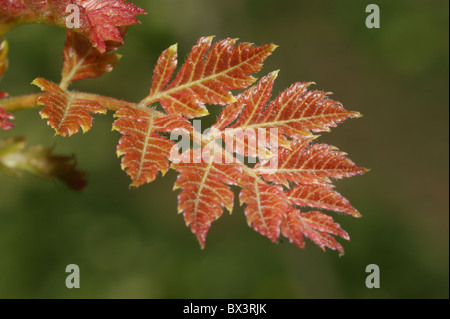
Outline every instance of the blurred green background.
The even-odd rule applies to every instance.
[[[336,182],[336,187],[364,216],[360,219],[331,213],[352,238],[350,242],[341,241],[347,253],[341,259],[335,251],[324,252],[309,241],[303,250],[287,242],[274,244],[248,227],[242,209],[236,201],[234,212],[213,223],[203,251],[177,212],[177,193],[171,190],[176,175],[172,172],[152,183],[136,189],[129,189],[130,180],[122,170],[114,149],[120,135],[111,131],[112,115],[96,116],[92,131],[64,139],[56,136],[34,110],[16,112],[15,130],[0,133],[0,137],[26,135],[31,144],[55,145],[55,151],[77,155],[79,167],[89,172],[89,186],[84,193],[74,193],[63,185],[49,182],[27,175],[20,180],[0,174],[0,297],[5,298],[449,298],[449,182],[448,1],[378,1],[160,0],[134,2],[150,14],[138,17],[142,24],[131,27],[124,46],[118,50],[124,57],[112,73],[73,84],[72,89],[103,94],[136,102],[148,94],[153,68],[160,53],[173,43],[178,43],[181,62],[200,36],[233,37],[258,44],[273,42],[280,46],[268,60],[259,77],[275,69],[281,70],[276,83],[275,95],[296,81],[315,81],[315,88],[334,92],[333,98],[342,102],[347,109],[363,112],[364,118],[347,121],[318,140],[337,146],[359,165],[372,169],[368,174]],[[32,25],[18,28],[7,35],[10,46],[10,68],[1,81],[0,88],[13,96],[38,91],[30,82],[38,76],[59,82],[65,31],[52,26]],[[68,290],[65,285],[65,267],[73,262],[81,268],[81,288]],[[381,271],[381,289],[369,289],[365,287],[366,265],[378,264]],[[367,3],[377,3],[381,10],[381,29],[366,29]]]

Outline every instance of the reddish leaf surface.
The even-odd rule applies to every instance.
[[[291,204],[295,205],[312,207],[313,208],[325,209],[349,214],[355,217],[359,217],[361,216],[357,210],[353,208],[349,201],[340,194],[334,190],[332,186],[327,185],[307,184],[303,185],[299,184],[287,192],[286,196]]]
[[[278,161],[275,166],[273,161],[268,161],[257,163],[256,170],[263,175],[266,180],[278,184],[289,186],[289,182],[308,184],[326,184],[331,182],[330,178],[340,179],[345,177],[349,177],[367,172],[367,169],[358,167],[349,159],[345,157],[345,153],[338,151],[332,146],[324,144],[314,144],[310,145],[311,139],[293,141],[291,145],[291,150],[287,149],[281,149],[278,156]]]
[[[140,22],[134,16],[147,13],[144,10],[131,3],[124,0],[14,0],[16,1],[9,0],[0,2],[0,17],[6,18],[7,17],[19,19],[23,23],[44,23],[51,24],[66,28],[66,17],[70,12],[66,12],[67,5],[75,5],[79,8],[80,27],[73,30],[85,36],[90,40],[91,44],[101,52],[105,52],[106,47],[105,41],[112,40],[112,41],[123,42],[120,32],[116,27],[132,25]]]
[[[63,61],[64,59],[61,84],[65,90],[70,82],[88,78],[93,78],[102,75],[103,73],[112,71],[113,67],[118,63],[121,57],[118,53],[108,54],[108,52],[116,50],[120,44],[119,42],[107,41],[106,44],[105,52],[101,53],[92,46],[88,39],[81,35],[70,30],[66,31],[66,40],[63,52]]]
[[[300,139],[312,136],[312,132],[326,131],[348,118],[353,118],[361,116],[358,112],[350,112],[345,110],[340,103],[329,99],[324,92],[306,90],[311,83],[297,83],[281,93],[276,99],[269,103],[272,92],[274,81],[279,72],[273,72],[259,80],[258,84],[239,95],[236,102],[228,105],[224,110],[214,126],[221,129],[226,129],[224,135],[225,141],[228,134],[232,135],[234,139],[229,139],[237,145],[242,144],[245,151],[240,153],[244,156],[264,155],[264,151],[254,151],[254,143],[249,145],[249,141],[245,141],[250,132],[262,131],[267,133],[265,139],[259,139],[258,149],[269,146],[268,142],[275,139],[271,130],[276,129],[279,146],[289,147],[284,135],[288,136],[293,139]]]
[[[301,213],[294,206],[305,206],[342,212],[358,217],[359,213],[345,198],[333,190],[330,179],[348,177],[365,172],[333,147],[323,144],[311,144],[315,132],[326,131],[348,118],[360,117],[359,113],[346,111],[341,104],[328,98],[326,93],[318,91],[308,91],[309,83],[297,83],[270,101],[277,72],[273,72],[264,77],[254,86],[234,97],[230,90],[247,87],[255,81],[251,74],[259,70],[264,59],[271,54],[275,46],[271,45],[256,47],[246,43],[236,45],[235,40],[227,39],[212,45],[212,37],[200,39],[191,51],[185,63],[174,76],[177,64],[177,46],[173,45],[162,53],[154,70],[150,93],[139,105],[139,109],[123,109],[118,112],[119,119],[115,123],[115,128],[125,135],[119,143],[119,154],[123,155],[122,166],[131,177],[135,186],[153,181],[159,171],[164,174],[168,168],[168,159],[175,144],[155,132],[162,130],[162,126],[155,127],[156,121],[166,116],[146,106],[159,101],[171,120],[166,123],[167,132],[174,132],[180,129],[189,130],[182,135],[193,140],[201,148],[190,149],[182,153],[171,167],[179,172],[175,187],[182,190],[178,197],[178,211],[183,214],[186,223],[197,237],[203,249],[207,234],[213,222],[222,216],[224,207],[231,212],[234,196],[229,186],[240,186],[240,203],[245,205],[245,213],[249,226],[274,242],[278,240],[281,233],[299,246],[304,247],[303,237],[310,238],[322,248],[328,247],[343,252],[342,246],[331,235],[336,235],[348,239],[347,234],[328,216],[321,212]],[[206,104],[226,105],[209,133],[191,132],[192,127],[181,121],[180,116],[191,118],[207,114]],[[236,155],[257,157],[261,160],[253,169],[240,161]]]
[[[178,212],[183,214],[187,226],[189,226],[198,239],[202,248],[204,248],[207,233],[212,223],[221,216],[224,208],[232,213],[234,195],[228,185],[237,185],[236,181],[241,175],[240,167],[236,164],[225,164],[220,156],[216,158],[207,153],[203,155],[202,149],[199,148],[195,150],[189,150],[182,154],[180,158],[180,162],[171,166],[180,173],[173,189],[182,188],[182,192],[178,196]]]
[[[332,235],[341,237],[347,240],[350,239],[347,233],[341,228],[339,224],[335,223],[331,217],[325,214],[318,212],[302,213],[298,210],[292,209],[287,215],[282,224],[282,231],[284,236],[290,239],[291,242],[304,249],[305,244],[303,236],[309,238],[325,251],[326,246],[327,247],[333,250],[338,250],[342,256],[344,252],[343,247],[338,243]]]
[[[183,213],[186,223],[197,237],[203,249],[204,247],[207,233],[210,229],[211,223],[221,217],[224,208],[232,212],[234,195],[228,186],[239,185],[242,189],[239,196],[241,205],[246,204],[245,212],[249,226],[255,229],[256,231],[274,241],[278,239],[280,232],[280,226],[283,214],[288,209],[288,203],[281,186],[269,186],[251,174],[244,164],[233,157],[233,162],[226,162],[222,154],[224,150],[218,145],[216,149],[204,147],[184,152],[178,159],[178,163],[171,166],[180,173],[175,184],[175,189],[179,188],[183,190],[178,197],[178,211]]]
[[[105,52],[106,48],[105,41],[111,40],[112,41],[123,42],[120,32],[116,27],[132,25],[140,22],[134,16],[147,13],[144,10],[129,2],[127,3],[123,0],[78,0],[77,4],[85,9],[89,22],[83,29],[83,34],[87,34],[90,41],[100,52]]]
[[[303,138],[305,131],[319,132],[326,131],[347,119],[361,117],[360,113],[356,112],[347,111],[343,108],[342,104],[328,98],[327,93],[319,91],[307,91],[308,88],[311,83],[296,83],[280,94],[275,100],[271,102],[253,125],[275,126],[280,128],[283,133],[293,138]]]
[[[14,116],[11,114],[7,112],[0,106],[0,129],[4,130],[8,130],[13,128],[15,126],[9,121],[14,119]],[[0,95],[0,97],[2,97],[1,94]]]
[[[226,39],[211,45],[213,37],[202,37],[192,49],[185,62],[173,80],[169,83],[175,69],[177,55],[176,46],[172,46],[162,54],[154,71],[154,75],[150,93],[141,103],[141,105],[149,105],[154,102],[159,101],[168,114],[178,114],[190,118],[202,116],[209,114],[204,104],[225,105],[234,101],[234,97],[230,91],[236,89],[244,89],[255,81],[251,74],[260,70],[264,61],[277,46],[269,45],[255,46],[249,43],[243,43],[236,45],[236,39]]]
[[[275,49],[274,45],[255,46],[248,43],[237,44],[236,40],[228,39],[212,44],[212,37],[201,38],[188,55],[187,59],[176,74],[177,60],[177,48],[175,44],[162,53],[154,70],[150,93],[139,104],[90,99],[87,94],[65,91],[71,81],[98,76],[110,70],[118,60],[118,55],[97,52],[83,37],[68,30],[64,56],[64,69],[60,86],[40,78],[33,81],[45,92],[38,99],[38,104],[46,106],[40,113],[59,135],[67,136],[78,132],[80,127],[86,132],[92,125],[92,113],[106,113],[105,107],[116,110],[113,128],[121,134],[117,148],[123,170],[130,176],[133,186],[137,187],[153,181],[160,172],[163,176],[171,167],[179,173],[174,189],[182,189],[178,196],[178,211],[183,214],[186,224],[196,236],[203,249],[211,224],[222,216],[224,207],[231,213],[235,196],[230,187],[240,188],[239,198],[250,227],[275,242],[283,235],[300,247],[305,247],[304,237],[309,238],[323,249],[328,248],[343,252],[343,248],[333,236],[349,239],[348,235],[330,216],[318,211],[301,213],[297,208],[303,206],[346,213],[359,218],[359,213],[345,198],[333,189],[331,180],[362,174],[368,170],[356,166],[345,154],[327,144],[313,144],[313,133],[328,130],[348,118],[359,117],[359,113],[346,111],[339,102],[329,99],[326,93],[318,91],[308,91],[309,83],[296,83],[270,101],[277,72],[270,73],[252,87],[248,88],[255,80],[251,74],[260,70],[264,61]],[[206,103],[225,106],[209,133],[196,132],[188,119],[207,114]],[[179,132],[189,142],[180,155],[177,144],[167,136]],[[255,166],[244,164],[242,157],[256,156],[260,160]],[[31,11],[41,12],[50,8],[44,0],[41,7],[37,1]],[[108,52],[117,48],[118,42],[112,43],[107,42],[103,50]],[[148,106],[159,101],[166,113],[160,112]],[[247,89],[235,97],[231,91],[236,89]]]
[[[153,96],[164,90],[164,89],[169,82],[176,68],[177,64],[177,45],[175,44],[170,47],[161,54],[155,67],[153,73],[153,78],[149,97],[150,96]]]
[[[277,128],[274,126],[269,126],[251,127],[252,119],[260,116],[270,98],[273,86],[273,82],[277,75],[277,72],[272,72],[260,80],[257,86],[252,87],[237,97],[237,101],[228,105],[223,111],[216,122],[213,126],[217,129],[223,130],[223,138],[228,149],[233,150],[240,155],[245,157],[248,156],[263,158],[269,158],[275,154],[271,153],[270,141],[281,139],[281,134],[276,133],[275,136],[271,136],[270,129]],[[234,124],[228,125],[234,122]]]
[[[27,14],[33,14],[31,10],[28,9],[23,1],[24,0],[5,0],[0,2],[0,18],[5,18],[9,16],[14,17]]]
[[[159,117],[152,109],[142,110],[129,107],[125,107],[118,110],[114,116],[118,118],[113,125],[113,129],[118,131],[123,135],[120,139],[117,148],[117,155],[122,157],[121,163],[122,169],[132,178],[132,186],[138,187],[155,179],[160,170],[163,175],[169,170],[169,164],[170,152],[175,143],[168,139],[159,135],[157,132],[166,132],[173,127],[190,129],[190,125],[187,120],[179,116],[173,116]]]
[[[259,183],[258,180],[254,180],[253,183],[246,183],[246,187],[241,190],[240,197],[240,204],[246,204],[245,213],[248,224],[261,234],[276,242],[279,237],[282,218],[288,208],[288,204],[282,187],[277,185],[268,185],[263,183]]]
[[[98,101],[87,100],[78,98],[76,93],[69,92],[62,90],[59,86],[54,83],[41,78],[37,78],[31,83],[39,86],[46,94],[39,95],[38,104],[46,107],[39,113],[43,119],[48,119],[47,124],[53,128],[58,135],[65,136],[70,136],[78,132],[80,126],[85,134],[91,127],[93,118],[89,113],[97,113],[106,114],[106,108]]]

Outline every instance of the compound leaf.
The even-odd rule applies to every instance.
[[[346,111],[341,104],[328,98],[325,92],[307,90],[310,83],[297,83],[281,93],[276,99],[269,103],[272,92],[274,81],[277,77],[278,71],[269,74],[261,79],[258,84],[243,92],[237,97],[237,101],[228,105],[224,110],[214,126],[225,131],[224,136],[225,140],[237,144],[236,150],[245,150],[238,153],[243,156],[257,156],[264,159],[267,155],[271,157],[270,147],[266,150],[262,149],[263,145],[270,146],[270,142],[276,138],[280,147],[290,148],[289,143],[284,136],[297,140],[312,137],[313,132],[327,131],[346,119],[360,117],[360,113]],[[258,133],[258,137],[251,138],[251,132]],[[259,146],[255,141],[261,142]]]
[[[329,185],[307,184],[297,184],[285,194],[291,204],[295,205],[312,207],[313,208],[324,209],[349,214],[355,217],[359,217],[361,216],[357,210],[351,205],[349,201],[340,194],[335,191],[333,187]]]
[[[154,71],[154,75],[150,93],[146,98],[141,101],[141,105],[146,105],[159,101],[164,109],[168,114],[176,114],[191,118],[203,116],[209,114],[204,104],[226,105],[236,100],[230,90],[246,88],[256,80],[250,75],[260,70],[264,61],[277,46],[269,45],[255,46],[249,43],[243,43],[236,45],[236,39],[226,39],[211,45],[213,37],[202,37],[192,49],[185,62],[178,72],[173,80],[169,83],[177,62],[177,49],[175,45],[163,52]]]
[[[331,183],[330,178],[338,179],[366,173],[367,169],[358,167],[349,159],[345,156],[346,154],[337,150],[336,148],[326,144],[314,144],[310,145],[311,139],[305,139],[301,140],[294,140],[291,144],[291,149],[281,149],[278,155],[278,161],[261,161],[254,167],[266,180],[274,183],[289,186],[289,182],[307,184],[326,184]]]
[[[177,164],[172,164],[172,167],[180,173],[173,189],[182,188],[182,192],[178,196],[178,212],[183,214],[186,224],[197,237],[202,248],[204,248],[207,233],[212,222],[221,216],[225,207],[231,214],[233,207],[234,194],[229,187],[231,185],[237,185],[237,180],[242,173],[238,164],[224,163],[222,157],[216,157],[205,151],[201,148],[194,150],[189,150],[180,155]]]
[[[19,24],[30,23],[44,23],[54,25],[68,29],[67,20],[71,18],[70,15],[74,14],[72,23],[74,23],[77,17],[79,24],[73,27],[74,31],[88,38],[94,48],[103,53],[108,46],[104,43],[109,40],[123,43],[123,39],[118,27],[132,25],[140,22],[134,16],[147,13],[144,10],[125,0],[14,0],[0,1],[0,18],[19,19]]]
[[[269,185],[259,182],[259,180],[255,180],[252,182],[246,183],[246,187],[241,190],[240,195],[240,204],[246,204],[245,213],[247,219],[248,225],[252,227],[262,235],[267,237],[274,242],[276,242],[280,234],[280,227],[282,220],[284,214],[289,207],[281,186],[275,185]]]
[[[68,84],[73,81],[81,80],[81,79],[98,77],[104,73],[112,71],[113,67],[118,63],[121,57],[120,55],[115,53],[109,54],[108,52],[116,50],[121,43],[112,41],[107,41],[106,44],[105,52],[101,53],[92,46],[88,39],[81,35],[68,29],[66,32],[66,40],[63,52],[63,65],[61,85],[63,89],[67,88]]]
[[[155,179],[159,170],[164,175],[169,169],[169,161],[171,149],[174,147],[175,143],[168,139],[158,134],[158,132],[167,132],[173,127],[190,129],[190,123],[185,119],[179,116],[162,116],[151,109],[137,109],[129,107],[122,107],[113,115],[117,118],[113,124],[113,129],[118,131],[123,135],[120,139],[117,148],[117,156],[122,157],[121,162],[122,169],[132,178],[132,186],[138,187]]]
[[[47,124],[55,130],[56,134],[65,137],[78,133],[80,126],[85,134],[91,128],[93,119],[90,113],[95,113],[106,114],[106,108],[98,101],[82,99],[78,97],[76,92],[69,92],[62,89],[56,84],[42,78],[38,78],[31,82],[41,88],[45,93],[39,96],[38,100],[38,104],[46,107],[40,111],[41,118],[47,119]]]

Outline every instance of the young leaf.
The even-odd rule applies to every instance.
[[[175,69],[177,55],[176,46],[172,46],[162,54],[154,71],[154,75],[150,93],[146,98],[141,101],[141,105],[146,106],[159,100],[164,110],[169,114],[176,114],[191,118],[203,116],[209,113],[203,104],[212,104],[225,105],[236,100],[230,90],[243,89],[252,84],[256,80],[250,75],[260,70],[265,59],[272,53],[276,46],[272,45],[253,46],[249,43],[243,43],[236,45],[236,39],[226,39],[218,42],[211,46],[213,37],[202,37],[192,49],[185,62],[172,82],[168,83]]]
[[[172,167],[180,173],[173,189],[182,188],[182,192],[178,196],[178,213],[183,213],[186,224],[197,237],[202,248],[204,248],[207,233],[213,221],[219,218],[225,207],[231,214],[233,207],[234,193],[230,190],[229,185],[237,185],[236,181],[241,174],[239,165],[235,164],[224,164],[221,157],[215,156],[203,151],[202,147],[195,150],[188,150],[181,155],[177,164],[172,164]]]
[[[113,124],[113,129],[118,131],[123,135],[120,139],[117,148],[117,155],[122,157],[121,163],[122,169],[132,178],[132,186],[138,187],[155,179],[160,170],[163,175],[169,170],[169,162],[170,152],[175,143],[157,134],[157,132],[167,132],[172,128],[181,128],[190,129],[190,123],[185,119],[179,116],[162,116],[150,108],[141,110],[128,107],[122,107],[113,116],[118,118]]]
[[[343,247],[338,243],[332,235],[339,236],[346,240],[350,239],[347,233],[341,228],[339,224],[335,223],[331,217],[325,214],[318,212],[302,213],[298,210],[292,209],[287,215],[282,224],[282,232],[285,237],[289,238],[291,242],[304,249],[305,243],[303,237],[304,236],[310,239],[325,251],[326,246],[327,247],[333,250],[338,250],[342,256],[344,253]]]
[[[240,204],[246,203],[245,214],[247,218],[248,225],[253,227],[256,231],[272,240],[274,242],[276,242],[280,234],[280,227],[283,215],[289,207],[282,187],[277,185],[269,185],[261,183],[257,180],[254,180],[253,183],[248,183],[246,187],[241,190],[240,197]]]
[[[311,139],[305,139],[303,140],[294,140],[291,144],[291,149],[281,149],[278,155],[278,160],[274,166],[275,161],[261,161],[255,166],[255,170],[263,175],[265,180],[278,184],[289,186],[288,181],[295,183],[310,184],[326,184],[331,182],[330,178],[338,179],[366,173],[367,169],[358,167],[341,152],[336,150],[336,148],[325,144],[313,144],[310,146]]]
[[[290,203],[294,205],[306,206],[314,208],[325,209],[349,214],[355,217],[362,217],[357,210],[351,206],[350,202],[340,194],[334,190],[332,186],[327,185],[307,184],[299,184],[290,190],[286,195]]]
[[[131,178],[133,186],[138,187],[155,179],[160,171],[163,176],[171,167],[179,173],[174,189],[181,188],[178,198],[178,211],[183,214],[186,224],[196,236],[203,248],[212,222],[221,217],[225,208],[231,213],[233,208],[234,194],[230,187],[240,187],[239,199],[250,227],[275,242],[281,234],[300,247],[304,247],[304,237],[309,238],[323,249],[327,247],[343,253],[343,248],[333,236],[349,239],[348,234],[326,214],[316,211],[302,214],[296,206],[304,206],[346,213],[356,217],[360,216],[347,200],[331,188],[331,179],[361,175],[368,170],[356,166],[345,154],[326,144],[312,144],[315,132],[327,131],[348,118],[360,117],[359,113],[346,111],[341,104],[328,98],[327,93],[308,90],[309,83],[296,83],[269,102],[277,72],[273,72],[264,77],[257,84],[234,97],[231,90],[245,89],[255,81],[251,74],[260,70],[264,61],[275,49],[274,45],[255,46],[248,43],[236,44],[236,40],[228,39],[212,44],[212,37],[201,38],[193,48],[178,72],[174,75],[177,64],[177,48],[175,44],[162,53],[154,70],[150,93],[138,105],[110,98],[65,90],[71,81],[98,76],[112,68],[118,60],[118,55],[96,52],[87,41],[69,30],[64,51],[64,67],[61,85],[39,78],[34,81],[44,92],[38,99],[39,105],[44,105],[41,115],[57,133],[66,136],[76,133],[80,127],[86,132],[92,125],[91,113],[106,113],[106,107],[116,111],[113,129],[122,134],[117,145],[117,154],[121,159],[121,167]],[[195,131],[188,119],[208,114],[205,103],[225,106],[209,133]],[[42,157],[46,166],[56,161],[59,165],[44,176],[61,176],[63,172],[71,172],[60,162],[67,163],[66,158],[49,160],[49,156],[34,156],[34,152],[27,150],[33,161],[18,160],[31,172]],[[14,174],[18,164],[11,164],[18,155],[14,151],[5,151],[3,169]],[[54,9],[52,0],[33,1],[30,11],[39,13]],[[178,144],[167,137],[168,133],[181,133],[185,143],[180,156]],[[147,106],[157,101],[161,103],[165,114]],[[259,159],[255,166],[245,164],[245,156]],[[110,44],[103,42],[106,53],[117,48],[118,43]],[[24,146],[15,147],[23,153]],[[4,150],[10,149],[7,142]],[[93,2],[79,0],[85,4]]]
[[[160,170],[164,174],[169,167],[169,158],[177,148],[174,143],[157,132],[175,132],[181,129],[184,137],[188,137],[199,147],[186,150],[175,158],[171,167],[179,173],[174,189],[181,188],[178,198],[178,211],[183,214],[186,224],[197,237],[203,249],[207,234],[213,222],[222,216],[224,207],[231,213],[234,195],[229,186],[241,187],[239,196],[241,204],[245,204],[245,213],[249,226],[273,241],[277,241],[281,233],[299,246],[304,247],[303,236],[310,238],[323,248],[328,247],[343,252],[342,248],[331,235],[336,235],[348,239],[348,235],[326,215],[319,212],[301,213],[295,209],[296,205],[339,211],[359,217],[358,211],[343,197],[332,189],[329,178],[342,178],[364,173],[365,169],[357,166],[333,147],[323,144],[310,145],[315,132],[326,131],[348,118],[360,117],[359,113],[346,111],[341,104],[328,98],[326,93],[318,91],[308,91],[309,83],[296,83],[269,103],[277,73],[273,72],[262,78],[259,83],[234,97],[230,90],[248,87],[255,80],[250,74],[257,71],[276,46],[270,45],[256,47],[246,43],[237,45],[235,40],[227,39],[212,45],[212,37],[200,39],[192,49],[185,63],[174,77],[177,61],[177,48],[175,44],[162,53],[154,70],[150,94],[136,107],[121,108],[117,113],[114,128],[124,135],[119,142],[117,155],[122,156],[122,167],[132,179],[134,187],[153,181]],[[207,111],[205,104],[226,105],[208,134],[195,131],[186,119],[205,115]],[[252,169],[238,159],[237,155],[258,157],[260,161]],[[167,115],[146,106],[159,100]],[[279,142],[282,146],[280,150],[276,149]]]
[[[77,4],[85,10],[89,22],[81,28],[83,30],[82,34],[87,35],[93,46],[97,48],[102,53],[106,51],[106,46],[105,41],[109,40],[124,43],[119,29],[116,27],[127,26],[139,23],[139,21],[134,16],[142,14],[146,14],[146,11],[129,2],[127,4],[125,0],[77,0]]]
[[[237,97],[237,101],[226,106],[213,127],[224,131],[222,138],[223,138],[228,149],[233,149],[238,154],[245,157],[249,156],[263,158],[269,158],[275,155],[270,152],[269,142],[275,138],[277,141],[281,141],[282,135],[277,133],[273,137],[269,131],[275,127],[266,127],[250,128],[248,124],[251,123],[251,119],[260,115],[270,98],[273,86],[274,79],[276,78],[278,72],[273,72],[262,78],[257,85],[245,91]],[[234,122],[234,124],[228,125]]]
[[[64,28],[68,28],[66,19],[71,11],[67,12],[70,4],[78,9],[71,14],[76,14],[79,21],[79,26],[73,28],[74,31],[87,37],[93,46],[103,53],[106,49],[105,41],[111,40],[123,43],[123,40],[117,27],[132,25],[140,22],[134,16],[147,13],[132,3],[128,3],[123,0],[14,0],[0,1],[0,18],[9,18],[18,20],[18,24],[33,23],[43,23],[55,25]]]
[[[37,78],[31,83],[39,86],[46,94],[39,95],[38,102],[39,105],[47,106],[39,113],[43,119],[48,118],[47,124],[55,130],[56,134],[64,137],[73,135],[79,131],[80,126],[85,134],[92,126],[92,117],[89,113],[95,113],[106,114],[106,109],[99,101],[87,100],[77,97],[77,92],[68,92],[63,90],[56,84],[42,78]]]
[[[88,78],[93,78],[102,75],[103,73],[112,71],[113,67],[118,63],[121,57],[119,54],[108,54],[108,52],[116,50],[121,43],[110,41],[105,42],[106,45],[104,54],[92,47],[92,46],[88,39],[81,35],[68,29],[66,32],[66,40],[63,52],[63,60],[64,60],[62,73],[61,88],[66,89],[70,82]]]
[[[42,178],[50,180],[58,179],[74,190],[80,191],[84,189],[86,185],[86,180],[85,173],[76,169],[76,163],[73,156],[58,155],[52,154],[51,149],[37,146],[26,148],[26,142],[24,138],[9,138],[0,142],[0,169],[6,173],[17,177],[21,177],[21,171],[25,171]]]
[[[253,150],[251,145],[243,139],[249,134],[241,134],[250,131],[263,130],[267,135],[265,139],[259,139],[261,144],[265,144],[274,138],[270,133],[275,128],[278,133],[278,143],[286,148],[290,148],[283,135],[285,135],[293,139],[312,138],[312,132],[326,131],[348,118],[355,118],[361,115],[357,112],[350,112],[345,110],[340,103],[327,98],[327,94],[319,91],[308,91],[307,89],[310,83],[297,83],[281,93],[276,99],[268,103],[271,96],[274,80],[279,72],[273,72],[259,80],[258,84],[245,91],[238,96],[236,102],[228,105],[214,125],[215,128],[225,129],[224,137],[225,141],[231,141],[238,145],[243,144],[246,151],[240,154],[246,156],[253,154],[265,154],[261,151],[258,153]],[[260,149],[264,145],[255,145]],[[231,135],[233,139],[226,138]]]

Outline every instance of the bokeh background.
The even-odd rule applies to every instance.
[[[232,37],[258,44],[275,42],[279,47],[265,65],[259,76],[280,68],[275,94],[297,81],[315,81],[316,88],[334,92],[333,98],[342,102],[347,109],[360,111],[365,117],[348,121],[320,137],[318,141],[332,144],[346,152],[357,164],[372,169],[368,174],[336,182],[336,187],[364,216],[358,219],[333,213],[334,217],[351,236],[351,242],[341,241],[347,253],[342,257],[333,251],[324,252],[310,241],[302,250],[286,241],[275,245],[248,227],[242,209],[236,201],[234,212],[213,223],[204,251],[177,212],[176,193],[171,190],[176,175],[172,172],[150,184],[133,190],[114,152],[119,134],[111,131],[112,115],[96,116],[92,131],[64,139],[56,136],[34,109],[17,112],[16,128],[0,136],[27,135],[30,144],[54,145],[57,152],[76,153],[79,167],[89,172],[89,186],[84,193],[75,193],[61,184],[44,181],[26,174],[21,180],[0,174],[0,298],[449,298],[449,152],[448,1],[375,1],[381,8],[381,29],[367,29],[365,25],[367,1],[173,0],[134,1],[150,13],[139,18],[142,24],[131,27],[124,46],[119,51],[124,57],[114,71],[99,78],[72,84],[72,89],[103,94],[136,102],[148,94],[153,68],[160,53],[173,43],[178,43],[181,62],[200,36],[216,35],[217,39]],[[10,67],[0,83],[2,91],[15,95],[39,91],[29,83],[38,76],[59,82],[65,31],[52,26],[30,25],[13,30],[7,37],[10,44]],[[72,263],[79,264],[81,271],[81,289],[65,288],[65,266]],[[367,289],[365,267],[373,263],[379,265],[381,272],[381,289]]]

